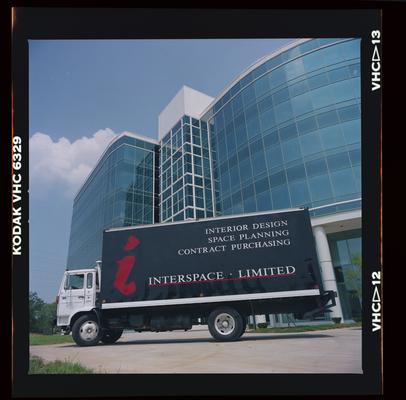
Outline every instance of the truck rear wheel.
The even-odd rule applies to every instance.
[[[244,334],[246,329],[247,323],[247,318],[244,316],[242,316],[243,323],[242,326],[241,332],[239,336],[240,337]]]
[[[78,318],[73,325],[72,330],[72,336],[76,344],[80,346],[92,346],[98,344],[101,337],[101,330],[98,322],[96,316],[88,314],[90,315],[84,315]]]
[[[230,307],[221,307],[211,312],[208,319],[208,324],[209,330],[213,338],[219,341],[231,341],[236,340],[242,335],[244,328],[244,322],[242,316],[234,309]]]
[[[112,344],[116,342],[122,335],[123,331],[123,329],[108,329],[110,330],[105,330],[100,340],[104,343],[107,344]]]

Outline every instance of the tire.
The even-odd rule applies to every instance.
[[[244,316],[242,316],[243,322],[241,333],[240,332],[239,338],[244,334],[247,326],[247,318]]]
[[[89,315],[84,315],[78,318],[73,325],[72,330],[72,336],[76,344],[80,346],[92,346],[97,345],[100,340],[102,333],[102,331],[95,315],[87,314]]]
[[[123,331],[123,329],[112,329],[110,330],[105,330],[100,339],[104,344],[112,344],[116,342],[122,335]]]
[[[220,341],[233,341],[238,339],[243,333],[244,324],[244,320],[242,316],[234,309],[230,307],[221,307],[211,312],[208,319],[208,325],[210,333],[215,340]]]

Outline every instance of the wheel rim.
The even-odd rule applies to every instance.
[[[97,338],[99,330],[98,325],[96,322],[92,321],[86,321],[86,322],[82,324],[80,329],[79,334],[82,340],[89,341],[91,341]]]
[[[214,326],[217,332],[222,335],[228,335],[234,331],[235,327],[235,321],[233,317],[230,314],[226,313],[221,313],[216,317]]]

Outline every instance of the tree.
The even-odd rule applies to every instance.
[[[54,330],[53,321],[55,319],[57,306],[56,303],[45,303],[42,308],[40,315],[40,327],[41,333],[48,334],[52,334]]]
[[[46,303],[40,298],[36,292],[29,292],[29,324],[30,332],[34,333],[51,334],[53,333],[53,321],[56,315],[56,307],[57,307],[55,303]]]
[[[38,295],[36,292],[29,292],[29,326],[30,332],[39,332],[40,323],[41,315],[42,310],[45,303]]]

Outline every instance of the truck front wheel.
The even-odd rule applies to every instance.
[[[208,319],[208,324],[209,330],[213,338],[219,341],[231,341],[236,340],[242,335],[244,328],[244,322],[242,316],[234,309],[230,307],[221,307],[211,312]]]
[[[96,316],[88,314],[90,315],[84,315],[78,318],[73,325],[72,330],[72,336],[76,344],[80,346],[92,346],[98,344],[101,337],[102,332],[98,322]]]
[[[116,342],[122,335],[123,331],[123,329],[108,329],[110,330],[105,330],[100,340],[104,343],[107,344],[112,344]]]

